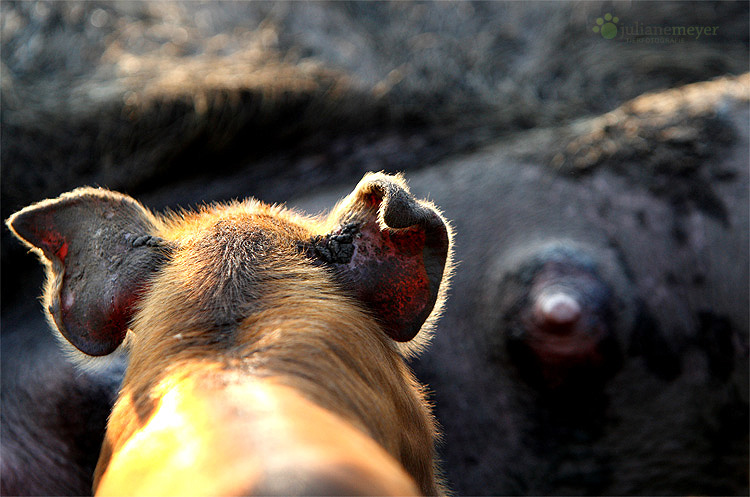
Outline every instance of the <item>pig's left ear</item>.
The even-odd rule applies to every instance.
[[[106,355],[115,350],[125,338],[129,322],[148,278],[165,260],[167,248],[161,240],[154,236],[155,218],[131,197],[102,189],[80,188],[54,199],[46,200],[30,206],[11,216],[7,224],[16,235],[39,255],[47,268],[47,283],[45,291],[45,306],[56,327],[67,340],[84,353],[94,356]]]
[[[312,240],[312,251],[316,257],[335,269],[345,287],[349,288],[358,299],[368,307],[390,337],[399,342],[407,342],[415,337],[433,310],[440,292],[441,282],[447,281],[446,267],[449,263],[451,234],[447,224],[439,213],[430,203],[414,199],[401,177],[369,172],[360,182],[352,193],[338,204],[327,220],[331,229],[328,235]]]

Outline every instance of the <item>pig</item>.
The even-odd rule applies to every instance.
[[[3,318],[3,326],[14,330],[3,334],[2,347],[5,352],[1,365],[4,388],[0,391],[2,410],[2,422],[0,431],[0,495],[91,495],[92,478],[105,432],[106,422],[118,393],[127,358],[117,353],[105,364],[98,365],[97,370],[82,370],[74,365],[54,338],[36,304],[31,309],[6,313]]]
[[[96,495],[265,495],[269,494],[384,495],[444,494],[434,455],[436,429],[424,392],[403,360],[421,351],[443,304],[450,272],[451,228],[432,204],[412,197],[402,177],[371,173],[325,218],[313,218],[251,200],[161,216],[154,215],[130,197],[103,189],[81,188],[25,208],[7,220],[12,232],[41,257],[47,269],[44,302],[49,320],[72,351],[95,357],[106,356],[126,346],[128,356],[126,373],[108,423],[92,482]]]
[[[747,494],[748,476],[748,103],[750,78],[744,75],[641,97],[597,119],[488,148],[465,160],[447,162],[414,178],[454,221],[459,240],[454,295],[432,349],[414,368],[435,393],[436,413],[445,431],[444,457],[449,480],[460,494],[585,494],[589,495],[672,494]]]
[[[750,76],[742,75],[645,95],[601,116],[565,126],[525,132],[475,152],[411,175],[418,192],[440,204],[456,228],[456,270],[451,297],[430,350],[413,363],[419,378],[431,388],[444,436],[441,452],[449,482],[459,495],[516,495],[747,494],[748,477],[748,101]],[[339,192],[335,190],[295,201],[300,208],[317,210]]]

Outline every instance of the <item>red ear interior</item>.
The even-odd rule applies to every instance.
[[[21,211],[12,217],[9,221],[9,225],[15,234],[33,246],[41,249],[45,255],[50,260],[58,260],[64,263],[69,249],[69,244],[54,222],[54,217],[52,212],[41,211],[33,215],[26,211]]]
[[[8,224],[15,234],[29,245],[40,250],[44,258],[50,262],[45,297],[47,308],[61,334],[80,350],[89,355],[105,355],[116,349],[123,340],[137,300],[149,273],[157,267],[165,253],[153,244],[133,243],[153,229],[153,221],[147,211],[131,198],[103,190],[85,188],[29,207],[17,213],[9,219]]]
[[[424,258],[425,232],[419,228],[411,228],[395,231],[381,230],[376,222],[369,222],[362,226],[359,237],[355,242],[356,249],[351,261],[347,265],[352,279],[355,285],[357,297],[366,302],[385,326],[386,332],[397,341],[409,341],[415,336],[431,312],[437,293],[437,288],[432,288],[425,267]]]
[[[348,227],[356,225],[356,232],[352,238],[354,248],[351,259],[339,263],[339,271],[346,283],[381,323],[384,329],[394,340],[405,342],[414,338],[435,307],[449,252],[449,239],[448,228],[436,210],[426,203],[415,200],[400,178],[376,173],[365,177],[351,196],[332,214],[346,222]]]

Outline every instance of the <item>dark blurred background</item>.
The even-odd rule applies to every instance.
[[[266,201],[282,201],[325,185],[356,180],[366,170],[405,171],[425,167],[447,157],[465,153],[514,131],[553,125],[605,112],[642,93],[748,71],[748,4],[744,2],[447,2],[427,3],[375,2],[21,2],[3,1],[2,8],[2,218],[30,203],[82,185],[100,185],[134,195],[156,208],[253,195]],[[592,31],[596,19],[611,11],[623,24],[720,26],[715,35],[680,39],[680,43],[629,43],[618,38],[606,39]],[[2,230],[2,310],[17,303],[29,274],[40,274],[36,262]]]

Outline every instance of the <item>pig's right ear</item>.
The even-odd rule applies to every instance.
[[[124,339],[137,301],[149,279],[149,275],[161,265],[168,255],[168,249],[162,241],[154,236],[156,220],[145,208],[128,196],[101,189],[80,188],[54,199],[43,201],[25,208],[10,217],[7,223],[12,232],[39,254],[47,269],[47,283],[44,296],[46,307],[60,333],[77,348],[88,355],[99,356],[108,354],[115,350]]]

